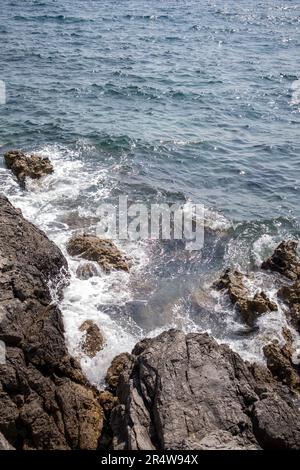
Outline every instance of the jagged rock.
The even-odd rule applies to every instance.
[[[106,376],[106,381],[112,391],[115,391],[118,386],[120,374],[121,374],[123,370],[128,364],[132,356],[130,354],[126,353],[122,353],[114,358],[111,365],[108,370]]]
[[[7,450],[15,450],[8,442],[5,438],[1,432],[0,435],[0,451]]]
[[[55,280],[67,267],[66,261],[61,252],[46,236],[43,232],[24,219],[20,211],[15,209],[4,196],[0,196],[0,245],[1,251],[0,274],[0,339],[6,343],[6,364],[0,364],[0,431],[11,445],[18,449],[97,449],[102,427],[103,411],[98,401],[97,393],[87,383],[78,363],[69,355],[65,343],[62,316],[58,307],[53,303],[48,286],[50,278],[55,285]]]
[[[91,278],[92,277],[99,275],[97,268],[93,263],[85,263],[79,265],[76,271],[76,275],[79,279],[83,280],[87,280]]]
[[[70,240],[67,245],[67,251],[72,256],[78,256],[87,260],[97,262],[104,270],[109,272],[111,269],[115,269],[129,271],[131,263],[126,257],[115,245],[111,240],[101,239],[93,235],[85,234],[81,235],[77,235]]]
[[[278,296],[284,300],[288,304],[289,310],[285,312],[289,321],[299,333],[300,331],[300,279],[292,285],[286,285],[281,287],[278,292]]]
[[[13,173],[17,178],[21,186],[25,187],[25,180],[27,176],[33,179],[38,179],[46,175],[50,174],[54,172],[53,166],[49,159],[34,154],[29,156],[20,151],[15,150],[8,152],[4,155],[5,162],[7,166]]]
[[[299,366],[293,363],[293,357],[295,350],[293,347],[293,343],[292,338],[289,331],[285,330],[284,333],[286,339],[286,343],[282,348],[276,339],[275,341],[263,347],[264,354],[266,358],[267,362],[267,366],[275,378],[285,383],[292,389],[300,393],[300,370]]]
[[[220,290],[226,289],[232,302],[235,304],[241,314],[244,321],[251,326],[260,315],[269,312],[278,310],[276,303],[272,302],[263,291],[256,293],[253,298],[251,298],[248,290],[244,284],[244,275],[237,269],[232,269],[228,268],[218,281],[214,283],[213,287]]]
[[[103,349],[105,343],[105,339],[98,326],[91,320],[85,320],[79,329],[85,333],[85,335],[81,346],[84,353],[92,359],[97,353]]]
[[[161,334],[156,338],[146,339],[137,344],[132,353],[123,364],[117,383],[117,396],[120,403],[112,410],[110,422],[113,433],[113,449],[118,450],[124,449],[163,450],[167,449],[182,450],[215,448],[222,449],[300,449],[300,413],[291,393],[287,388],[273,378],[268,369],[262,366],[245,362],[226,345],[220,345],[207,334],[186,334],[174,329]]]
[[[199,287],[196,291],[192,292],[191,297],[191,301],[193,306],[198,310],[203,311],[209,313],[213,311],[215,307],[215,302],[213,297],[209,291],[209,290],[204,289]]]
[[[296,280],[300,278],[300,261],[297,250],[298,242],[291,240],[282,241],[275,250],[272,256],[266,260],[262,264],[262,269],[268,270],[275,271],[283,275],[292,280]]]

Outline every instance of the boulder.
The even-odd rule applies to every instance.
[[[131,355],[125,356],[117,381],[117,396],[120,403],[111,410],[110,423],[113,435],[112,444],[114,450],[158,450],[244,449],[300,449],[300,411],[292,393],[272,376],[268,369],[260,365],[246,363],[226,345],[218,344],[209,334],[191,333],[186,335],[182,331],[170,330],[154,338],[144,340],[136,345]]]
[[[82,349],[85,354],[91,358],[93,358],[97,353],[103,349],[105,343],[105,339],[98,326],[91,320],[87,320],[79,327],[80,331],[85,332],[84,338],[81,345]]]
[[[39,179],[44,176],[50,174],[54,172],[53,166],[49,159],[34,154],[29,156],[20,151],[15,150],[8,152],[4,155],[5,162],[7,166],[13,173],[17,177],[19,184],[23,187],[25,187],[25,181],[27,177],[34,179]]]
[[[4,342],[6,347],[6,362],[0,365],[0,431],[11,446],[20,449],[96,449],[102,428],[103,418],[103,411],[98,401],[98,394],[87,382],[78,363],[69,355],[65,342],[62,315],[58,307],[52,300],[48,284],[51,279],[53,287],[61,278],[61,273],[66,271],[67,263],[61,252],[46,236],[43,232],[24,219],[20,211],[14,208],[4,196],[0,196],[0,340]]]
[[[281,287],[278,292],[278,296],[288,305],[289,309],[285,312],[288,319],[295,329],[300,333],[300,279],[291,285],[286,285]]]
[[[282,241],[275,250],[271,257],[266,260],[262,263],[262,269],[274,271],[279,273],[283,275],[289,279],[294,281],[300,278],[300,261],[297,250],[298,242],[291,240]]]
[[[80,264],[76,270],[76,275],[79,279],[83,280],[87,280],[91,278],[92,277],[99,275],[99,273],[96,266],[92,263],[83,263],[85,264]]]
[[[87,234],[73,236],[67,245],[67,251],[72,256],[78,256],[84,259],[97,262],[107,273],[113,269],[129,271],[132,263],[127,258],[116,246],[111,240],[101,239],[96,236]]]
[[[278,310],[276,303],[272,302],[263,291],[256,293],[253,298],[250,295],[248,290],[245,286],[244,281],[245,275],[238,270],[229,268],[224,273],[218,281],[214,283],[213,287],[220,290],[226,289],[231,300],[238,309],[244,321],[251,326],[260,315],[269,312]]]

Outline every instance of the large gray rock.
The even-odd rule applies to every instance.
[[[293,400],[294,396],[288,388],[277,382],[265,367],[246,363],[226,345],[220,345],[207,334],[188,334],[175,330],[170,330],[153,339],[146,339],[137,344],[133,351],[132,355],[122,356],[119,376],[116,384],[117,394],[120,403],[112,410],[110,422],[113,433],[113,449],[238,449],[300,449],[300,412]]]
[[[9,443],[18,449],[97,449],[102,427],[102,409],[97,400],[96,393],[87,383],[78,364],[68,353],[64,338],[64,331],[61,312],[52,301],[48,285],[49,279],[55,287],[55,281],[67,264],[60,250],[48,239],[44,233],[23,218],[21,211],[14,208],[4,196],[0,196],[0,340],[6,344],[6,362],[0,365],[0,431]]]

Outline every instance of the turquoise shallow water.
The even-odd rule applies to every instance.
[[[62,247],[74,229],[89,223],[83,218],[93,216],[100,201],[115,202],[118,195],[127,193],[131,202],[184,202],[188,200],[205,204],[216,223],[216,234],[208,236],[203,253],[189,257],[181,246],[164,243],[158,246],[124,247],[137,259],[138,275],[126,283],[127,298],[120,286],[115,289],[115,279],[97,286],[99,293],[95,301],[92,287],[88,298],[74,299],[68,291],[65,309],[76,316],[79,306],[88,303],[96,316],[102,311],[109,337],[113,329],[107,318],[112,318],[121,330],[133,335],[133,340],[154,328],[169,325],[169,311],[176,303],[188,312],[187,293],[228,264],[239,264],[244,268],[257,268],[261,259],[285,236],[299,237],[300,140],[299,136],[300,114],[300,6],[298,1],[186,1],[126,0],[122,1],[72,0],[2,0],[0,14],[0,79],[6,81],[7,103],[0,106],[0,137],[1,153],[14,147],[50,156],[55,165],[56,174],[43,188],[32,188],[31,192],[21,192],[1,162],[0,188]],[[191,318],[180,319],[188,327],[193,322],[223,338],[233,329],[232,325],[191,311]],[[144,307],[125,303],[137,299],[149,303],[154,314],[150,318]],[[122,308],[116,311],[107,292],[112,291]],[[68,324],[72,335],[78,325]],[[115,353],[114,344],[107,354]],[[77,324],[84,316],[80,312]]]

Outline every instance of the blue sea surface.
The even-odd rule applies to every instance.
[[[132,281],[134,294],[150,303],[152,311],[160,312],[151,317],[135,305],[124,313],[141,328],[140,336],[152,328],[165,326],[169,320],[158,320],[166,307],[186,300],[186,291],[181,292],[187,278],[188,291],[199,282],[228,265],[237,263],[244,269],[257,267],[261,259],[284,237],[300,237],[300,4],[298,0],[241,0],[233,2],[222,0],[110,0],[1,0],[0,19],[0,79],[6,83],[7,103],[0,106],[0,138],[1,154],[12,148],[20,148],[27,152],[37,151],[53,160],[57,175],[42,189],[22,192],[1,161],[0,188],[61,246],[72,232],[87,223],[79,220],[94,216],[98,204],[103,201],[116,202],[118,195],[127,194],[131,202],[186,202],[203,203],[210,212],[215,234],[209,234],[203,253],[192,258],[180,248],[163,243],[154,249],[145,248],[147,256],[141,264],[138,279],[152,279],[150,287],[137,287],[138,281]],[[229,329],[204,317],[203,323],[194,312],[192,320],[223,338]],[[117,315],[110,305],[105,314],[125,330],[129,327],[120,322],[124,312]],[[109,303],[104,294],[93,306],[99,311],[99,303]],[[140,253],[131,252],[139,260]]]

